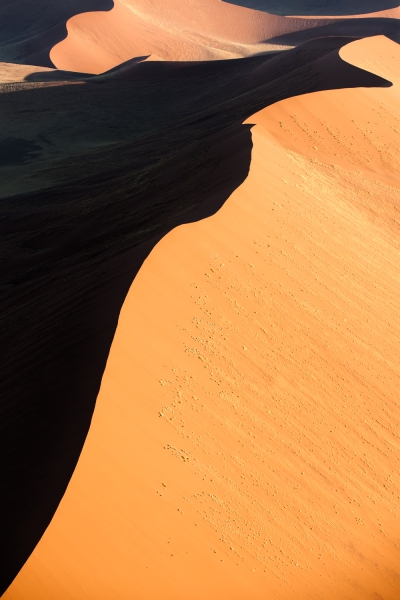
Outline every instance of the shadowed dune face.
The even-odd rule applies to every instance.
[[[222,0],[231,4],[265,12],[285,16],[303,15],[306,16],[319,15],[330,16],[335,15],[339,16],[346,15],[360,15],[384,11],[396,12],[396,17],[398,12],[391,9],[398,9],[399,5],[398,0],[280,0]]]
[[[344,86],[389,86],[388,81],[342,62],[337,52],[346,40],[330,38],[275,56],[234,61],[193,64],[141,63],[87,82],[36,81],[1,85],[0,106],[3,122],[8,124],[7,137],[15,140],[15,148],[21,151],[29,126],[38,127],[31,135],[43,149],[25,148],[21,165],[4,164],[2,174],[18,182],[26,176],[25,193],[17,195],[3,187],[2,250],[6,258],[2,266],[2,341],[5,359],[2,363],[1,452],[1,536],[7,551],[1,570],[1,590],[9,585],[48,525],[74,469],[86,435],[122,302],[138,269],[155,243],[175,226],[213,214],[246,177],[250,162],[251,140],[248,126],[241,125],[245,119],[265,106],[292,95]],[[82,139],[90,140],[89,147],[77,148]],[[134,113],[141,116],[139,129],[135,124]]]
[[[337,26],[334,32],[328,31],[323,34],[318,33],[317,27],[334,25],[337,19],[321,19],[321,16],[306,18],[290,18],[256,11],[215,0],[174,0],[168,4],[161,0],[116,0],[114,8],[108,13],[103,12],[79,14],[67,23],[68,37],[51,50],[51,59],[57,67],[68,70],[95,73],[100,73],[138,55],[153,55],[154,59],[173,60],[210,60],[242,57],[282,49],[284,42],[279,40],[284,36],[288,38],[284,45],[290,47],[297,44],[290,37],[294,32],[306,31],[299,43],[324,35],[350,35],[356,37],[377,34],[388,34],[385,23],[375,23],[373,30],[363,31],[368,25],[357,21],[345,26],[346,31]]]
[[[37,0],[33,2],[29,0],[2,0],[0,7],[0,60],[6,61],[41,65],[49,67],[53,66],[49,58],[50,49],[66,36],[66,22],[72,17],[81,12],[100,10],[104,11],[109,10],[113,7],[113,0],[75,0],[61,1]]]
[[[91,429],[72,480],[49,528],[5,596],[5,600],[98,600],[104,598],[258,600],[266,597],[333,600],[337,598],[397,600],[400,594],[398,389],[400,384],[399,255],[400,158],[399,129],[399,46],[379,37],[353,43],[341,50],[343,59],[394,80],[392,88],[325,91],[283,100],[250,117],[254,145],[249,175],[216,216],[177,228],[162,239],[144,263],[124,303],[102,383]]]

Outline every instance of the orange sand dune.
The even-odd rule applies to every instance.
[[[218,58],[241,57],[283,47],[267,42],[272,38],[302,30],[310,30],[314,27],[336,22],[338,18],[306,17],[287,18],[224,3],[219,0],[174,0],[167,3],[163,0],[116,0],[114,7],[110,12],[94,12],[79,14],[67,22],[68,37],[53,48],[50,55],[52,61],[58,68],[83,72],[100,73],[138,55],[154,55],[165,60],[208,60]],[[375,13],[371,16],[398,16],[399,8],[381,13]]]
[[[98,600],[109,599],[218,600],[378,598],[396,600],[400,597],[399,457],[400,311],[399,211],[400,205],[400,47],[385,38],[378,37],[352,43],[341,51],[343,59],[393,80],[393,88],[326,91],[290,99],[265,109],[252,118],[254,147],[250,175],[215,217],[178,228],[163,239],[148,258],[132,286],[121,313],[88,438],[72,479],[55,517],[29,560],[4,596],[5,600]]]
[[[258,44],[265,39],[314,26],[315,20],[289,19],[223,3],[218,0],[175,0],[171,2],[142,0],[116,0],[114,7],[110,12],[93,12],[80,14],[70,19],[67,24],[68,37],[53,48],[50,55],[53,62],[58,68],[99,73],[109,69],[135,56],[155,54],[163,60],[203,60],[244,56],[263,50]]]

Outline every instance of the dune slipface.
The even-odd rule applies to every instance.
[[[156,246],[137,276],[123,306],[86,444],[66,493],[47,531],[5,596],[5,600],[102,599],[198,599],[333,598],[396,600],[400,595],[398,427],[399,347],[399,136],[399,46],[384,37],[377,37],[349,44],[340,53],[345,60],[394,81],[391,88],[324,91],[285,100],[264,109],[250,118],[254,145],[249,176],[214,217],[175,229]]]

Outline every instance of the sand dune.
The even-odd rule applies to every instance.
[[[146,56],[136,57],[110,70],[98,77],[66,71],[0,62],[0,110],[4,123],[2,131],[3,144],[8,140],[14,140],[19,148],[13,161],[10,156],[0,159],[0,198],[51,187],[59,182],[102,173],[111,160],[100,157],[99,153],[107,148],[120,154],[115,166],[127,160],[118,144],[128,143],[179,123],[181,127],[196,116],[212,109],[213,118],[218,118],[214,107],[227,102],[232,106],[242,94],[246,94],[249,110],[243,113],[243,118],[268,103],[305,91],[355,85],[375,85],[357,77],[354,84],[352,68],[345,74],[336,50],[346,40],[332,37],[328,42],[322,39],[310,45],[303,45],[299,53],[285,53],[249,58],[243,61],[177,62],[158,61],[151,63]],[[310,81],[301,76],[286,86],[282,77],[299,68],[306,69],[306,64],[312,65],[323,54],[322,62],[317,66]],[[160,94],[164,94],[164,102],[160,103]]]
[[[102,12],[81,14],[70,19],[67,24],[68,37],[51,50],[51,59],[57,67],[72,70],[99,73],[109,69],[137,55],[155,55],[165,60],[204,60],[245,56],[274,47],[260,44],[263,40],[294,31],[314,26],[315,22],[296,19],[288,19],[222,3],[218,0],[191,0],[187,1],[177,0],[167,3],[159,1],[150,3],[146,0],[116,0],[114,7],[109,13]]]
[[[286,47],[279,42],[279,38],[298,31],[307,31],[306,40],[318,36],[314,27],[337,24],[337,17],[284,17],[256,11],[215,0],[176,0],[172,2],[140,0],[116,0],[114,7],[110,12],[93,12],[77,15],[67,22],[68,37],[53,48],[50,55],[52,61],[59,68],[75,71],[100,73],[138,55],[154,55],[164,60],[205,60],[243,57]],[[398,17],[399,9],[363,16],[382,17]],[[362,35],[358,27],[353,27],[351,35]],[[342,31],[335,29],[334,35],[341,35]],[[296,44],[290,40],[287,45],[291,46]],[[380,28],[373,33],[383,33]],[[384,24],[380,23],[376,26],[381,28]]]
[[[397,600],[400,594],[398,453],[399,319],[399,137],[399,47],[382,36],[349,44],[340,52],[345,60],[394,81],[393,88],[325,91],[284,100],[251,117],[254,148],[249,176],[215,217],[175,229],[158,244],[135,279],[121,313],[89,433],[79,463],[55,517],[28,562],[4,596],[5,600],[100,600],[104,598],[253,600],[270,597],[332,600],[336,598]]]
[[[39,0],[34,3],[23,0],[20,2],[4,2],[0,8],[0,60],[49,67],[55,66],[62,69],[82,72],[101,73],[137,56],[152,55],[154,60],[204,60],[243,57],[295,46],[319,35],[314,28],[331,24],[336,30],[320,35],[343,35],[362,36],[389,33],[385,24],[376,22],[373,30],[365,24],[360,28],[354,24],[337,29],[338,21],[358,16],[373,18],[392,17],[398,18],[400,9],[388,3],[383,6],[385,10],[359,15],[326,16],[326,5],[312,17],[307,3],[295,4],[306,9],[307,14],[286,17],[250,9],[265,6],[251,1],[228,3],[218,0],[175,0],[167,3],[160,0],[72,0],[61,5],[47,0]],[[304,30],[304,37],[289,39],[288,34]],[[284,4],[280,3],[278,11],[285,13]],[[377,6],[371,2],[367,6]]]
[[[252,147],[250,125],[241,125],[250,115],[279,100],[308,92],[347,87],[389,87],[390,82],[340,60],[339,50],[349,39],[329,37],[307,43],[287,52],[238,60],[182,63],[132,61],[100,77],[48,70],[28,75],[25,81],[0,84],[0,113],[3,125],[0,143],[0,192],[2,196],[0,287],[2,297],[0,319],[2,334],[0,445],[2,492],[0,496],[0,536],[6,551],[0,572],[0,594],[9,586],[48,526],[65,491],[79,457],[89,426],[121,306],[142,262],[158,241],[176,226],[213,215],[248,175]]]

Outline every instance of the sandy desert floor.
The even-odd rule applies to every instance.
[[[249,175],[214,217],[175,228],[156,245],[134,280],[121,312],[89,432],[78,465],[53,520],[26,564],[3,597],[7,600],[199,599],[236,600],[269,598],[397,600],[400,596],[399,457],[399,313],[400,101],[399,46],[380,36],[347,44],[339,51],[343,60],[393,82],[393,87],[331,90],[302,95],[277,102],[248,118],[254,143]]]

